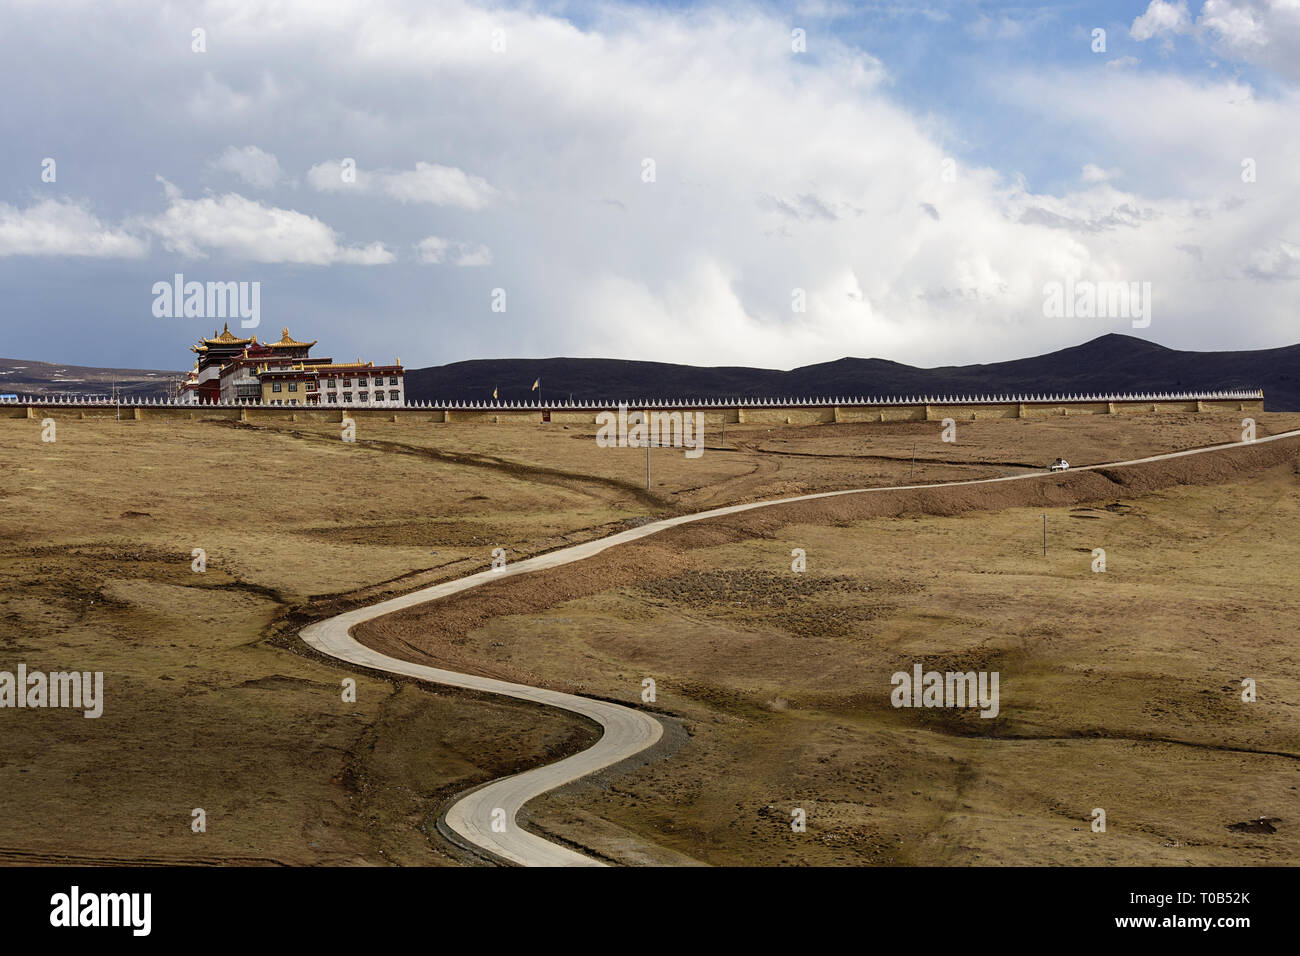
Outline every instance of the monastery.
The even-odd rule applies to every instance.
[[[391,365],[376,366],[373,362],[337,364],[330,358],[311,358],[309,352],[316,342],[296,341],[285,327],[278,342],[259,343],[256,336],[245,339],[231,333],[227,324],[220,335],[202,339],[190,349],[198,356],[195,367],[178,389],[178,399],[185,404],[327,405],[332,406],[397,407],[405,405],[404,373],[399,359]]]

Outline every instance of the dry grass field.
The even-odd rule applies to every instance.
[[[1257,469],[1200,469],[1148,488],[1059,479],[1074,491],[1023,502],[970,492],[928,493],[894,507],[805,509],[659,535],[546,577],[378,621],[359,638],[450,667],[636,702],[646,675],[658,682],[657,710],[680,720],[684,742],[662,759],[553,794],[530,807],[530,824],[611,858],[758,864],[1287,862],[1300,856],[1293,810],[1300,792],[1300,691],[1294,623],[1300,489],[1293,450]],[[351,606],[484,569],[498,546],[513,560],[608,534],[653,517],[825,490],[1020,474],[1063,454],[1077,465],[1239,440],[1240,416],[1211,413],[959,423],[956,444],[941,442],[938,423],[727,428],[698,460],[655,448],[647,493],[643,449],[596,449],[593,427],[361,423],[353,446],[332,425],[58,421],[57,442],[41,443],[39,421],[0,420],[0,670],[104,670],[106,703],[98,721],[72,711],[0,710],[0,861],[384,864],[461,863],[431,825],[443,800],[472,785],[582,748],[596,736],[583,721],[525,705],[360,674],[311,654],[295,636],[300,625]],[[890,675],[918,661],[938,669],[998,669],[1002,678],[1000,716],[889,707]],[[1300,427],[1300,415],[1258,415],[1261,435]],[[1276,817],[1273,834],[1229,825]],[[1258,681],[1259,701],[1240,702],[1243,677]],[[792,808],[808,811],[807,833],[790,832]],[[1091,832],[1092,808],[1107,809],[1107,833]],[[191,833],[191,809],[207,811],[207,833]],[[807,551],[807,573],[790,571],[792,548]],[[343,678],[357,677],[357,702],[342,701]],[[1107,550],[1106,573],[1090,570],[1095,547]],[[193,549],[206,551],[207,571],[192,571]],[[1049,554],[1041,555],[1042,514],[1048,515]]]

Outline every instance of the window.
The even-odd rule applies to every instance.
[[[352,403],[352,392],[346,390],[343,394],[343,399],[345,403]]]
[[[296,392],[298,389],[298,382],[290,382],[288,385],[288,390],[291,392]]]
[[[389,399],[392,401],[396,401],[399,399],[399,395],[398,391],[394,390],[390,390],[389,395]]]
[[[273,382],[272,385],[272,391],[277,393],[282,391],[282,387],[280,382]]]
[[[368,399],[368,392],[362,390],[359,394],[359,400],[362,402],[366,402]]]
[[[337,402],[337,391],[330,391],[328,394],[328,401],[332,403]]]
[[[389,385],[397,385],[398,381],[396,376],[389,376]]]
[[[336,387],[336,381],[335,377],[331,376],[328,379],[328,385],[331,389]]]
[[[352,383],[350,379],[345,378],[342,383],[345,388],[350,388]]]

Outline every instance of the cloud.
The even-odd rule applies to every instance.
[[[245,183],[259,189],[270,189],[286,178],[276,156],[257,147],[250,145],[241,148],[230,146],[212,163],[213,168],[232,173]]]
[[[1279,74],[1206,67],[1204,55],[1144,58],[1141,71],[1106,64],[1066,31],[1042,30],[983,55],[943,58],[960,25],[893,45],[887,20],[924,25],[911,11],[809,32],[809,54],[791,54],[788,18],[763,5],[592,4],[573,23],[551,12],[566,6],[430,0],[371,0],[366,5],[280,0],[272,12],[224,2],[204,8],[211,53],[198,57],[173,40],[194,26],[178,7],[83,7],[84,28],[98,38],[68,71],[56,71],[41,103],[13,100],[0,127],[15,134],[57,114],[55,151],[95,151],[88,194],[115,219],[85,228],[193,256],[226,255],[291,266],[403,261],[386,270],[280,269],[278,295],[313,317],[313,334],[347,355],[377,349],[414,360],[562,353],[785,367],[856,353],[930,365],[1029,354],[1125,328],[1123,323],[1046,320],[1042,284],[1069,274],[1095,280],[1152,280],[1159,302],[1150,335],[1171,346],[1244,348],[1294,339],[1295,291],[1287,248],[1300,198],[1299,90],[1288,79],[1288,13],[1280,4],[1208,3],[1190,32],[1177,4],[1141,5],[1138,32],[1158,42],[1238,47]],[[207,161],[247,142],[309,180],[288,210],[251,191],[270,179],[246,167],[214,194],[197,193]],[[36,7],[20,6],[0,33],[0,50],[17,73],[36,69],[67,46]],[[53,292],[48,306],[74,325],[89,309],[69,291]],[[140,169],[142,155],[193,193],[164,184],[165,204]],[[488,285],[509,288],[509,313],[491,313]],[[360,159],[355,183],[345,183],[334,156]],[[1241,182],[1242,157],[1258,158],[1258,182]],[[920,74],[909,63],[945,62],[941,77]],[[656,160],[656,182],[641,181],[643,159]],[[792,289],[806,292],[807,311],[792,310]],[[945,157],[957,158],[955,180],[943,176]],[[440,265],[432,303],[427,265]],[[1269,39],[1258,45],[1242,9]],[[494,29],[508,41],[505,52],[492,51]],[[1053,34],[1081,58],[1062,58]],[[989,21],[988,35],[1021,28]],[[23,181],[17,164],[3,182]]]
[[[1216,55],[1273,69],[1294,79],[1300,76],[1300,4],[1293,0],[1206,0],[1194,22],[1188,12],[1186,0],[1173,4],[1160,0],[1153,0],[1146,12],[1134,21],[1129,34],[1138,41],[1159,37],[1168,45],[1175,36],[1189,36]]]
[[[1279,22],[1286,17],[1289,9],[1294,27],[1297,8],[1295,4],[1273,3],[1263,5],[1235,2],[1231,0],[1206,0],[1197,23],[1208,31],[1212,31],[1225,46],[1239,55],[1251,55],[1269,43],[1267,20],[1275,13]]]
[[[1291,243],[1284,240],[1277,240],[1260,249],[1254,250],[1244,256],[1240,266],[1242,273],[1247,276],[1267,281],[1286,280],[1291,281],[1300,280],[1300,244]]]
[[[393,262],[395,258],[379,241],[360,247],[342,246],[334,230],[316,218],[291,210],[267,206],[234,193],[192,200],[184,198],[178,188],[159,176],[170,205],[162,214],[139,220],[142,227],[160,238],[164,248],[189,258],[206,258],[211,251],[260,263],[290,263],[316,265],[344,264],[373,265]]]
[[[1104,169],[1094,163],[1089,163],[1084,165],[1081,171],[1080,178],[1084,183],[1097,183],[1106,182],[1118,176],[1122,173],[1118,168]]]
[[[330,192],[354,192],[366,194],[381,194],[404,203],[425,203],[473,210],[483,208],[498,196],[498,191],[483,179],[469,174],[458,168],[418,161],[414,169],[402,171],[381,170],[369,171],[354,169],[355,176],[350,180],[343,177],[343,161],[327,161],[311,167],[307,175],[308,182],[316,190]]]
[[[64,199],[43,199],[23,210],[0,202],[0,256],[70,256],[96,258],[141,258],[148,254],[148,242],[123,230],[106,225],[91,212],[88,204]]]
[[[1187,6],[1186,0],[1178,0],[1175,4],[1164,0],[1152,0],[1145,12],[1134,20],[1130,29],[1130,35],[1134,40],[1141,41],[1173,34],[1184,34],[1192,30],[1192,22]]]
[[[486,266],[492,264],[492,252],[482,244],[472,244],[433,236],[429,236],[416,244],[420,263],[429,264],[443,264],[449,261],[454,265],[464,267]]]

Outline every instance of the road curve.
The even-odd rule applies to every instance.
[[[306,644],[327,655],[357,665],[441,684],[536,702],[590,718],[602,726],[602,736],[592,747],[562,760],[489,783],[463,796],[445,814],[445,823],[466,842],[496,858],[520,865],[560,866],[604,864],[524,830],[515,822],[518,811],[534,797],[627,759],[655,744],[663,734],[662,724],[652,715],[621,705],[540,688],[424,666],[385,655],[362,645],[351,636],[351,628],[377,617],[453,595],[495,580],[569,564],[679,525],[775,505],[855,494],[925,489],[1047,478],[1048,472],[1031,472],[1017,475],[927,484],[842,490],[722,507],[654,522],[600,539],[519,561],[500,570],[490,570],[425,588],[309,625],[299,633]],[[1143,464],[1300,436],[1300,429],[1254,440],[1179,451],[1132,460],[1075,467],[1070,472]]]

